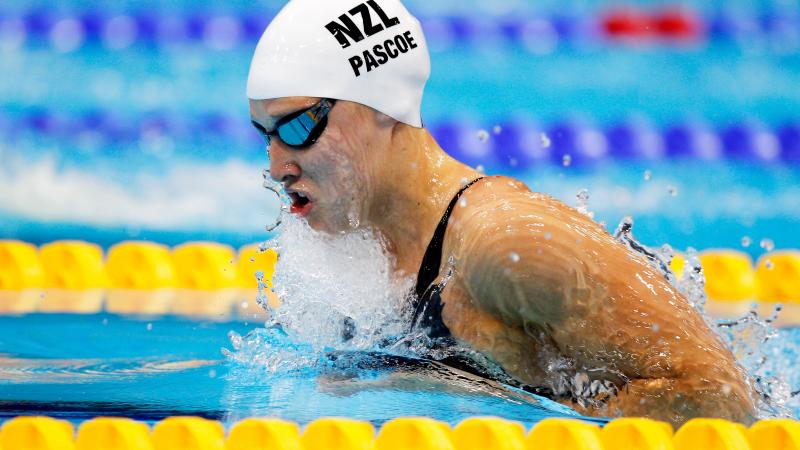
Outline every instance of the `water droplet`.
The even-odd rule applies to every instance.
[[[541,133],[540,136],[541,144],[543,148],[549,148],[551,145],[551,141],[549,137],[544,133]]]
[[[766,260],[765,262],[765,266],[768,270],[772,270],[774,267],[774,265],[772,261],[770,260]]]
[[[467,206],[467,200],[464,198],[463,198],[459,200],[459,206],[462,207],[462,208]]]
[[[102,321],[102,324],[105,326],[109,325],[108,324],[108,318],[104,318]]]
[[[502,131],[502,127],[499,125],[495,125],[493,128],[493,133],[496,135],[500,134]]]
[[[644,180],[646,181],[650,181],[652,177],[652,172],[649,170],[645,170],[644,175]]]
[[[479,164],[475,168],[476,171],[483,174],[484,172],[485,174],[485,170],[484,166]]]
[[[550,240],[552,237],[552,233],[550,232],[546,232],[544,233],[544,237],[546,240]]]
[[[677,187],[671,185],[667,185],[667,190],[670,196],[675,197],[677,196],[678,192],[678,191]]]
[[[482,142],[486,142],[489,138],[489,132],[485,130],[482,129],[478,131],[477,136],[479,141]]]
[[[749,236],[745,236],[741,238],[741,246],[746,248],[750,246],[752,242],[751,238]]]
[[[593,218],[593,214],[588,209],[589,192],[588,189],[582,189],[576,194],[577,202],[577,209],[580,213],[588,216]]]
[[[215,378],[217,377],[217,373],[215,369],[210,369],[208,373],[208,376],[211,378]]]
[[[153,327],[153,324],[151,323],[147,323],[146,327],[147,331],[152,331]]]
[[[768,252],[773,250],[775,246],[774,242],[770,239],[769,238],[765,238],[760,241],[760,247]]]
[[[568,167],[571,165],[572,159],[571,155],[567,154],[564,154],[562,158],[562,164],[564,167]]]
[[[243,301],[241,304],[241,308],[243,309],[247,309],[249,306],[249,302],[247,301]]]
[[[513,252],[512,251],[509,255],[510,260],[515,263],[519,262],[520,258],[520,257],[517,253]]]
[[[731,393],[732,389],[732,387],[728,384],[723,384],[722,389],[722,391],[724,395],[728,395]]]
[[[250,260],[250,262],[255,262],[255,257],[251,257]]]
[[[660,325],[656,323],[652,325],[651,328],[653,332],[658,332],[660,329]]]
[[[465,177],[463,177],[460,179],[460,183],[462,187],[465,186],[469,183],[469,179]]]

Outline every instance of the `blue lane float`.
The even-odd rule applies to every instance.
[[[473,166],[498,167],[519,169],[548,164],[567,166],[589,165],[608,160],[635,160],[648,161],[684,159],[746,161],[766,164],[779,163],[794,165],[800,164],[800,122],[788,123],[772,129],[762,124],[748,121],[718,128],[696,121],[681,122],[659,128],[642,117],[610,124],[602,128],[587,120],[564,120],[545,125],[529,119],[514,119],[485,126],[473,121],[450,121],[428,124],[431,131],[441,145],[454,156]],[[96,110],[72,117],[42,108],[20,113],[0,113],[0,139],[9,142],[36,142],[40,140],[78,146],[89,137],[92,143],[132,146],[152,139],[167,138],[189,144],[213,142],[227,142],[225,155],[229,155],[232,148],[242,148],[241,154],[261,152],[264,143],[245,118],[218,112],[189,116],[156,110],[130,119],[110,111]]]
[[[561,44],[567,45],[602,42],[629,42],[619,38],[655,39],[661,42],[683,42],[681,32],[686,31],[702,41],[728,41],[746,45],[766,40],[784,45],[790,45],[800,33],[800,12],[790,10],[747,13],[725,10],[704,16],[691,10],[679,9],[681,22],[676,20],[676,12],[664,11],[631,10],[631,14],[623,15],[599,11],[587,14],[552,13],[491,16],[465,15],[431,16],[420,19],[433,48],[443,48],[453,45],[476,46],[504,43],[521,46],[535,52],[542,52]],[[130,11],[119,15],[100,10],[78,11],[73,14],[58,14],[46,9],[32,9],[25,11],[0,11],[0,36],[13,37],[27,43],[47,43],[58,47],[61,41],[69,42],[67,50],[87,45],[102,45],[113,50],[119,50],[135,44],[163,46],[198,43],[213,48],[226,49],[238,46],[252,47],[276,11],[233,11],[223,14],[199,11]],[[642,17],[642,24],[624,22],[631,17]],[[685,31],[679,25],[684,22],[694,25]]]

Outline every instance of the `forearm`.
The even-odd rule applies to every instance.
[[[660,378],[656,379],[638,379],[630,381],[618,394],[607,401],[606,408],[576,408],[579,412],[589,415],[612,416],[619,414],[631,417],[646,417],[668,422],[677,427],[692,418],[699,417],[720,418],[750,425],[755,419],[755,408],[744,386],[728,387],[721,383],[709,388],[698,389],[695,382],[679,379]]]

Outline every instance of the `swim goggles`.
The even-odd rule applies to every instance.
[[[326,98],[307,109],[290,114],[282,118],[277,122],[274,130],[268,132],[261,125],[254,121],[251,122],[265,140],[268,148],[271,144],[271,139],[277,136],[287,146],[294,149],[304,149],[314,145],[324,131],[328,122],[328,115],[335,104],[336,100]]]

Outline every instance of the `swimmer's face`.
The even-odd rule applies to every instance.
[[[269,149],[270,175],[276,182],[281,182],[292,201],[292,212],[306,219],[312,228],[331,233],[356,228],[366,219],[374,186],[373,181],[378,170],[376,153],[380,151],[381,143],[388,135],[380,114],[369,108],[352,102],[338,101],[329,114],[327,127],[312,146],[300,150],[290,147],[276,137],[272,137]],[[292,97],[268,100],[250,100],[251,119],[267,131],[273,131],[277,122],[285,116],[308,108],[318,103],[321,99],[306,97]]]

